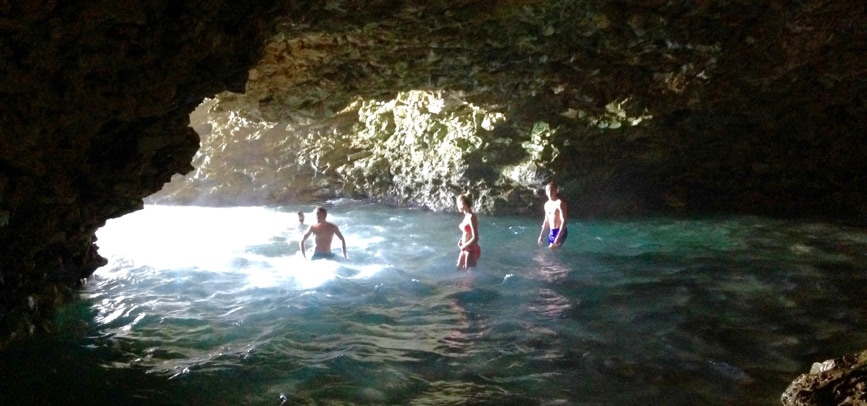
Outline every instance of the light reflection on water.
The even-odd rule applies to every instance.
[[[58,399],[110,404],[120,398],[143,404],[280,404],[324,404],[344,402],[352,404],[778,404],[780,394],[792,379],[809,369],[810,363],[866,348],[863,284],[867,278],[867,234],[863,230],[813,222],[788,222],[748,217],[698,220],[574,221],[565,247],[557,253],[535,246],[540,219],[480,216],[482,255],[479,268],[466,273],[454,269],[459,216],[343,202],[329,208],[329,220],[339,225],[347,239],[349,260],[305,262],[298,253],[295,208],[212,208],[147,206],[144,210],[110,222],[98,233],[101,254],[111,261],[99,270],[67,317],[90,323],[79,335],[62,335],[33,351],[38,358],[78,345],[81,350],[65,355],[84,365],[84,390]],[[7,390],[24,400],[44,382],[30,378],[26,370],[17,377],[26,384]],[[59,379],[80,373],[59,369]]]

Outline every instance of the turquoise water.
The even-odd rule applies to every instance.
[[[542,218],[479,216],[482,253],[479,267],[468,272],[455,270],[460,215],[392,208],[347,201],[330,202],[328,219],[340,227],[347,239],[348,260],[305,262],[298,253],[297,209],[305,210],[312,221],[312,206],[221,208],[147,206],[144,210],[111,221],[98,232],[100,253],[110,261],[89,280],[78,301],[61,312],[56,331],[1,353],[0,403],[6,404],[279,405],[649,405],[777,405],[786,386],[813,363],[867,348],[867,294],[867,230],[819,222],[743,217],[704,219],[572,220],[566,245],[557,252],[535,246]]]

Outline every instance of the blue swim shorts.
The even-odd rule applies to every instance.
[[[550,229],[548,237],[548,241],[549,245],[554,243],[560,231],[560,227],[556,229]],[[561,246],[566,240],[568,236],[568,229],[564,229],[562,234],[563,234],[560,242]]]

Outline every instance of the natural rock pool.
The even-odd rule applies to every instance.
[[[153,206],[110,222],[98,232],[100,252],[110,263],[96,272],[75,303],[65,308],[57,319],[58,330],[0,353],[0,398],[9,404],[79,403],[86,404],[375,404],[440,405],[444,404],[601,405],[653,404],[682,405],[779,404],[780,395],[794,378],[810,369],[812,363],[866,348],[867,231],[818,221],[786,221],[755,217],[722,217],[697,219],[571,220],[566,245],[558,252],[535,246],[542,218],[479,215],[482,252],[479,267],[468,272],[455,270],[460,216],[342,201],[330,202],[328,219],[340,227],[347,240],[348,260],[304,262],[298,253],[297,209],[310,213],[314,206],[213,208]]]

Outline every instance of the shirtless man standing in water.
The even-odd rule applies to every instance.
[[[548,200],[544,206],[545,217],[542,226],[538,241],[538,243],[541,247],[546,229],[549,229],[548,238],[548,247],[553,249],[559,248],[565,241],[568,233],[566,225],[567,219],[567,210],[566,203],[560,199],[556,183],[552,181],[546,185],[546,193]]]
[[[332,240],[335,235],[340,239],[342,246],[342,253],[344,258],[347,258],[345,239],[337,226],[326,221],[327,212],[325,208],[320,206],[315,209],[315,214],[317,218],[317,223],[310,226],[300,242],[300,250],[302,255],[306,260],[306,249],[305,244],[307,239],[311,234],[315,234],[315,246],[314,253],[311,257],[310,260],[323,259],[331,259],[335,256],[331,251]]]

